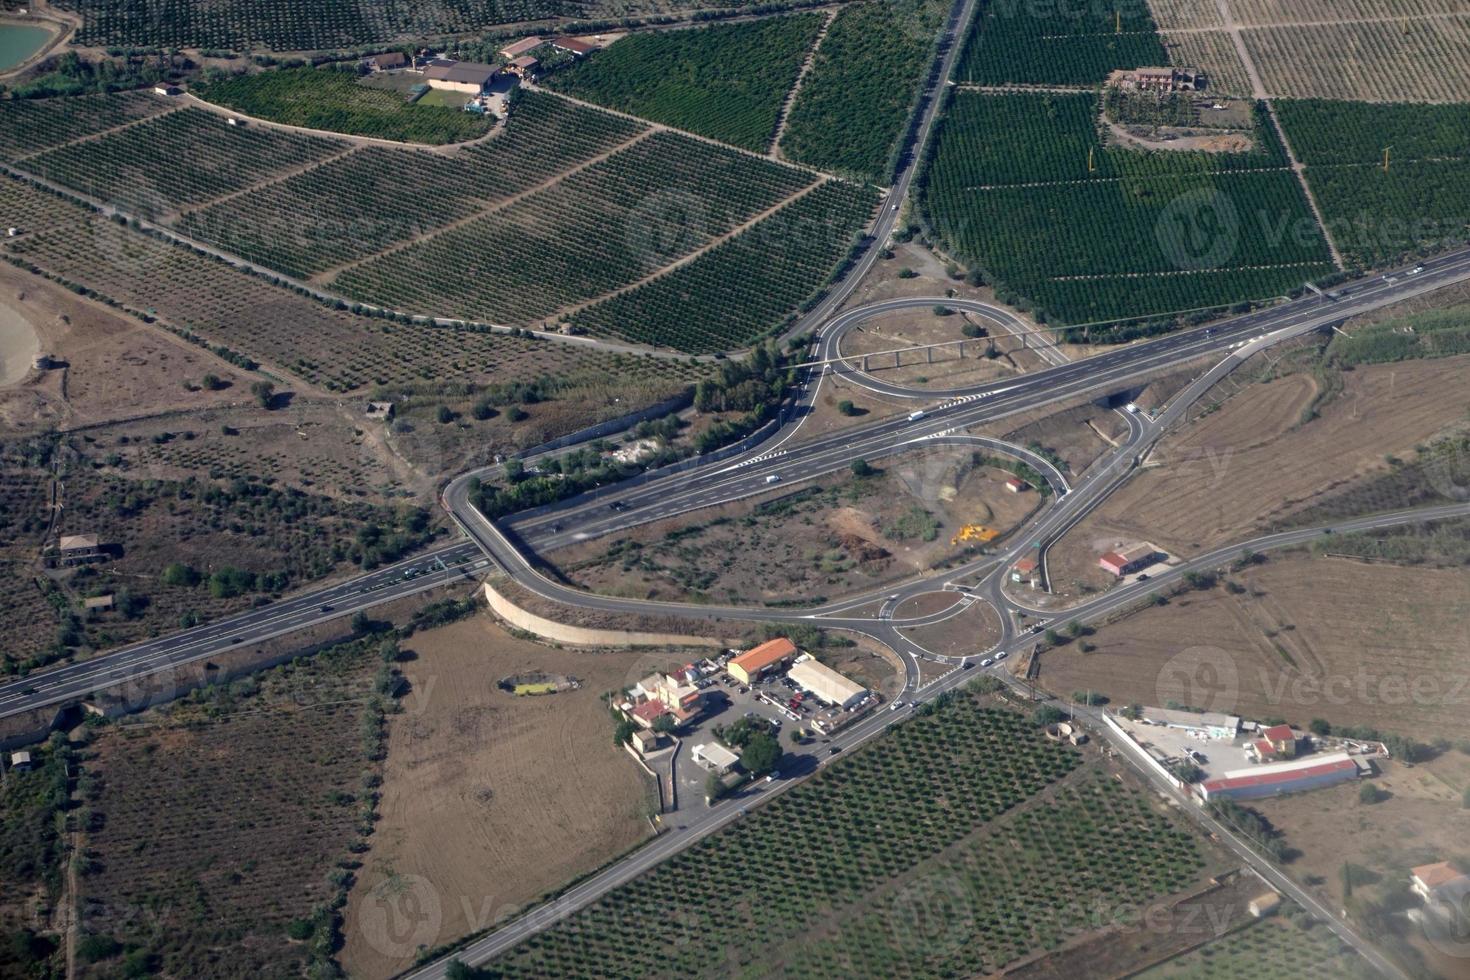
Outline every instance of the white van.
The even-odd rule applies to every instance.
[[[780,482],[781,478],[778,474],[772,474],[767,476],[766,475],[764,482],[767,484],[772,484]]]

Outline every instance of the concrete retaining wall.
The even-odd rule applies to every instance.
[[[495,589],[493,583],[487,582],[484,589],[488,604],[494,613],[512,626],[551,641],[580,646],[660,646],[725,648],[732,645],[733,641],[720,637],[591,628],[566,625],[531,612],[517,605]]]

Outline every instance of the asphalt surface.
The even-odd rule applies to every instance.
[[[972,387],[922,390],[878,381],[840,359],[842,335],[865,319],[893,309],[941,304],[983,315],[1010,332],[1018,325],[1012,313],[980,303],[942,298],[891,300],[838,314],[891,232],[938,114],[938,83],[924,94],[915,142],[872,229],[868,245],[844,279],[789,333],[814,332],[813,358],[831,362],[807,373],[786,423],[754,455],[738,461],[710,463],[616,487],[495,525],[469,504],[468,473],[449,483],[442,501],[469,539],[384,569],[287,598],[252,611],[0,686],[0,717],[75,701],[99,689],[122,685],[151,700],[179,667],[439,586],[476,579],[493,564],[523,586],[551,599],[587,608],[708,620],[809,622],[870,635],[895,648],[906,666],[902,699],[924,701],[985,671],[975,662],[1025,650],[1053,613],[1028,607],[1004,593],[1004,572],[1015,557],[1033,547],[1044,556],[1047,547],[1125,481],[1141,456],[1212,385],[1261,348],[1470,277],[1470,249],[1444,255],[1413,269],[1343,285],[1328,298],[1312,295],[1212,325],[1127,345],[1084,360],[1060,363],[1019,377]],[[973,446],[1027,461],[1054,486],[1053,503],[1002,551],[941,574],[923,575],[875,593],[804,610],[655,603],[584,594],[543,577],[533,555],[647,522],[792,486],[846,468],[857,458],[875,459],[924,446]],[[1078,396],[1118,396],[1158,372],[1208,358],[1218,360],[1154,418],[1126,413],[1130,428],[1124,445],[1074,483],[1030,450],[963,433],[969,426]],[[789,785],[758,783],[736,799],[711,809],[679,810],[681,824],[548,904],[455,952],[465,962],[481,963],[722,826]],[[1197,571],[1225,565],[1245,548],[1260,551],[1305,543],[1321,536],[1467,515],[1470,503],[1376,516],[1238,542],[1066,611],[1064,619],[1088,622],[1106,618]],[[920,418],[903,413],[804,441],[796,441],[827,377],[836,375],[885,396],[908,399],[924,408]],[[977,601],[990,602],[1002,616],[1004,634],[996,648],[967,657],[939,657],[908,640],[904,628],[941,621]],[[948,77],[977,0],[966,0],[947,23],[939,80]],[[905,713],[880,710],[834,738],[832,745],[849,750],[902,718]],[[956,601],[946,610],[911,619],[893,618],[908,597],[950,590]],[[1367,944],[1287,882],[1282,890],[1319,915],[1387,972],[1394,972]],[[920,688],[920,662],[947,664],[949,672]],[[442,959],[410,975],[441,978],[449,961]],[[1241,856],[1266,875],[1280,875],[1257,855]]]

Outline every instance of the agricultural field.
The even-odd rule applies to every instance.
[[[1362,268],[1394,263],[1413,255],[1437,251],[1464,241],[1470,234],[1470,152],[1464,137],[1470,122],[1470,107],[1459,105],[1391,105],[1311,100],[1276,102],[1286,136],[1306,169],[1307,179],[1328,223],[1328,230],[1341,252]],[[1387,147],[1388,170],[1383,169]]]
[[[870,188],[830,180],[743,232],[680,267],[634,289],[572,314],[570,322],[589,333],[620,336],[639,342],[694,353],[710,353],[746,347],[783,326],[838,274],[873,213],[877,196]]]
[[[566,69],[550,75],[545,85],[552,90],[757,152],[763,152],[774,136],[781,110],[823,22],[823,14],[811,13],[667,32],[632,34]]]
[[[174,105],[164,98],[147,93],[130,92],[47,99],[12,99],[0,101],[0,159],[10,161],[75,140],[90,136],[162,113]]]
[[[670,394],[690,380],[689,368],[669,360],[609,356],[554,342],[465,329],[439,328],[364,317],[336,310],[196,253],[100,220],[86,227],[89,233],[37,235],[17,240],[13,253],[19,261],[66,282],[81,282],[116,304],[160,320],[238,363],[250,364],[253,357],[327,391],[340,392],[435,382],[443,398],[447,383],[476,384],[575,375],[584,370],[615,371],[625,389],[632,382]],[[628,411],[626,399],[614,415]],[[602,412],[602,403],[583,407]]]
[[[1112,585],[1113,576],[1097,567],[1098,555],[1119,543],[1143,538],[1174,554],[1187,555],[1281,528],[1424,503],[1446,503],[1414,466],[1415,450],[1465,418],[1470,400],[1452,379],[1462,377],[1469,357],[1358,366],[1344,373],[1332,368],[1306,370],[1242,386],[1221,404],[1162,441],[1152,461],[1060,541],[1051,553],[1053,588],[1067,598]],[[1377,481],[1401,478],[1377,488]]]
[[[236,192],[275,176],[319,162],[349,148],[344,142],[259,127],[231,127],[223,117],[201,109],[185,109],[157,116],[121,130],[26,158],[24,170],[149,219],[161,218],[178,209]]]
[[[895,171],[897,149],[924,80],[923,76],[951,3],[946,0],[882,0],[845,6],[832,21],[789,113],[779,149],[786,158],[829,172],[884,185]]]
[[[201,47],[246,50],[302,51],[351,47],[369,43],[474,32],[499,25],[558,18],[601,20],[610,17],[659,13],[706,6],[693,0],[449,0],[429,5],[406,6],[387,0],[330,0],[309,3],[302,0],[260,0],[246,4],[221,4],[205,0],[177,0],[161,10],[152,0],[65,0],[57,6],[80,13],[84,22],[78,41],[87,45],[157,48]],[[748,5],[749,0],[727,0],[717,6],[738,8]]]
[[[1102,0],[1094,3],[1074,4],[997,3],[987,7],[978,18],[967,40],[956,74],[957,81],[983,85],[1092,85],[1102,82],[1112,70],[1170,63],[1146,4],[1118,0]]]
[[[145,970],[175,976],[226,977],[245,970],[262,975],[296,975],[323,966],[334,949],[334,907],[352,881],[352,853],[373,830],[374,792],[383,752],[384,703],[374,673],[389,670],[376,655],[376,638],[330,648],[310,660],[207,689],[200,694],[99,731],[83,753],[79,786],[85,809],[79,818],[87,828],[78,865],[84,955],[78,975],[97,979]]]
[[[281,124],[376,138],[426,144],[440,144],[466,141],[485,135],[495,123],[493,117],[471,114],[452,107],[410,103],[399,93],[359,85],[355,69],[309,68],[282,69],[234,76],[191,89],[198,96],[241,113]]]
[[[333,271],[485,211],[629,141],[644,131],[637,123],[544,94],[527,92],[519,97],[504,131],[488,142],[447,154],[369,147],[240,195],[223,204],[186,213],[179,226],[187,234],[263,265],[292,275],[329,277]],[[301,214],[312,214],[313,221],[300,221]]]
[[[1248,98],[1253,96],[1253,87],[1248,73],[1232,35],[1224,31],[1191,30],[1174,33],[1165,32],[1162,36],[1169,50],[1171,64],[1202,68],[1207,74],[1207,91],[1211,93]],[[1211,14],[1219,15],[1213,0],[1205,4]]]
[[[983,707],[970,695],[957,695],[748,815],[744,819],[507,953],[492,965],[506,977],[574,974],[593,964],[614,963],[632,975],[671,967],[688,972],[717,961],[729,970],[809,976],[934,976],[982,973],[1096,928],[1087,911],[1130,875],[1130,897],[1141,903],[1197,881],[1206,861],[1191,835],[1143,794],[1115,782],[1093,765],[1069,775],[1081,759],[1069,749],[1045,745],[1018,715]],[[668,933],[667,894],[675,881],[683,898],[677,944],[656,951],[635,939],[659,922]],[[762,860],[774,832],[781,843],[779,861]],[[753,929],[764,938],[758,946],[742,941]]]
[[[624,534],[558,550],[554,560],[566,578],[593,591],[641,598],[770,604],[814,604],[978,554],[978,546],[951,541],[964,524],[981,524],[1005,533],[1022,521],[1038,503],[1036,493],[1010,494],[1004,490],[1005,471],[977,464],[968,449],[946,448],[875,460],[873,476],[839,475],[799,490],[776,492],[755,503],[740,502],[634,528]]]
[[[1222,980],[1244,976],[1295,978],[1302,980],[1369,980],[1378,974],[1357,954],[1324,926],[1298,914],[1290,918],[1271,918],[1232,932],[1185,954],[1169,960],[1138,975],[1143,980]]]
[[[657,132],[558,182],[495,211],[348,270],[333,280],[334,286],[352,298],[414,312],[428,312],[499,323],[527,323],[549,317],[566,306],[585,302],[635,283],[712,242],[787,199],[816,179],[807,173],[670,132]]]
[[[1466,685],[1464,618],[1468,614],[1464,568],[1435,569],[1293,553],[1272,556],[1224,575],[1232,583],[1184,593],[1101,627],[1085,642],[1069,641],[1043,653],[1038,684],[1055,693],[1094,690],[1117,704],[1197,703],[1208,696],[1217,709],[1256,719],[1280,717],[1303,729],[1316,717],[1338,727],[1359,726],[1422,741],[1470,739],[1470,686]],[[1208,668],[1210,689],[1202,690],[1204,670]]]
[[[960,93],[955,94],[939,131],[920,194],[921,206],[951,253],[978,266],[997,282],[999,298],[1031,305],[1053,320],[1082,323],[1151,316],[1278,296],[1332,269],[1328,248],[1270,126],[1258,114],[1255,148],[1248,153],[1144,152],[1108,147],[1097,136],[1095,95]]]
[[[1470,58],[1465,47],[1470,36],[1470,16],[1341,22],[1337,13],[1327,23],[1245,29],[1241,33],[1269,96],[1299,98],[1344,98],[1375,102],[1439,102],[1470,99]]]
[[[478,930],[507,909],[523,905],[604,863],[650,836],[647,813],[658,808],[650,779],[613,742],[603,691],[620,689],[649,656],[647,652],[559,650],[512,636],[483,613],[471,619],[415,634],[403,644],[414,655],[400,667],[409,686],[404,713],[390,717],[379,821],[345,911],[341,960],[350,975],[364,980],[395,975],[411,967],[415,949],[385,947],[370,927],[395,879],[425,881],[438,901],[437,933],[421,937],[431,948]],[[516,697],[496,688],[496,678],[534,670],[576,677],[581,687],[546,697]],[[555,819],[528,819],[529,814],[555,814]]]
[[[64,811],[69,797],[71,752],[63,739],[46,745],[30,747],[36,767],[30,772],[10,770],[0,784],[0,879],[6,886],[0,901],[0,932],[6,952],[0,972],[8,980],[53,975],[40,966],[51,961],[61,944],[46,923],[61,892],[66,858]]]

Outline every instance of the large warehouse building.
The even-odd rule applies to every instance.
[[[1255,799],[1322,788],[1359,777],[1359,763],[1344,752],[1321,756],[1309,756],[1301,759],[1231,771],[1220,777],[1204,781],[1194,788],[1204,802],[1222,799],[1242,800]]]
[[[791,660],[797,653],[796,648],[788,638],[780,637],[761,644],[731,659],[727,666],[728,673],[738,681],[744,684],[750,684],[765,674],[778,669]]]
[[[838,672],[813,658],[807,657],[797,661],[787,674],[788,678],[823,703],[847,710],[862,700],[868,693],[865,688]]]

